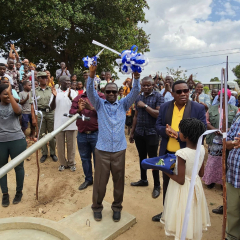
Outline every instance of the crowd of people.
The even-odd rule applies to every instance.
[[[147,171],[140,165],[144,159],[160,156],[168,153],[177,155],[176,174],[173,175],[163,172],[163,184],[160,183],[160,175],[158,170],[152,170],[154,184],[152,194],[152,198],[158,198],[162,187],[163,195],[163,212],[154,216],[152,220],[165,224],[165,234],[180,239],[181,232],[196,150],[197,140],[206,129],[222,129],[223,122],[219,104],[221,90],[212,88],[211,96],[203,92],[203,84],[194,82],[191,75],[187,81],[180,80],[174,81],[171,75],[164,77],[157,75],[155,77],[149,76],[140,79],[140,74],[136,72],[132,74],[132,78],[127,78],[122,87],[118,87],[111,75],[111,71],[101,72],[100,77],[96,74],[97,66],[90,66],[89,70],[83,72],[84,82],[77,81],[77,75],[70,73],[63,61],[54,78],[49,71],[36,71],[36,65],[25,59],[21,62],[13,44],[12,44],[7,64],[0,63],[0,168],[7,164],[9,156],[13,159],[27,148],[27,141],[33,141],[58,128],[69,119],[63,116],[65,113],[78,114],[91,118],[88,122],[78,119],[58,134],[49,143],[41,148],[41,157],[39,161],[43,164],[50,156],[54,163],[59,161],[58,171],[63,171],[69,168],[71,172],[76,170],[75,154],[77,145],[85,178],[78,188],[82,191],[93,184],[92,210],[96,221],[102,221],[103,200],[106,192],[106,187],[111,172],[113,179],[114,187],[112,208],[114,221],[120,221],[124,191],[125,169],[125,157],[127,145],[126,135],[131,143],[135,143],[139,156],[140,179],[131,183],[132,187],[148,187]],[[240,136],[239,132],[240,118],[238,111],[239,104],[237,92],[223,89],[223,95],[227,94],[229,100],[228,105],[227,164],[227,239],[240,239],[240,208],[239,204],[240,188]],[[200,176],[209,189],[213,188],[216,184],[222,185],[222,161],[223,137],[220,131],[207,135],[206,140],[208,147],[208,159],[205,167],[204,162],[205,149],[202,145],[198,169],[199,173],[195,186],[197,197],[193,202],[187,234],[187,239],[201,239],[203,230],[211,225],[208,209]],[[20,203],[23,195],[24,167],[23,162],[15,168],[16,176],[16,194],[12,204]],[[6,207],[10,205],[7,183],[7,174],[0,181],[2,192],[2,206]],[[32,69],[34,72],[37,107],[32,94]],[[223,214],[223,206],[213,210],[214,213]],[[35,107],[42,113],[35,114]],[[26,131],[30,127],[30,134]]]

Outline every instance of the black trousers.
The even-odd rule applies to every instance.
[[[164,204],[165,198],[169,182],[170,178],[163,172],[163,206]],[[167,150],[166,150],[165,154],[169,153],[170,154],[175,154],[175,152],[171,152]]]
[[[139,154],[139,158],[141,175],[141,180],[147,180],[147,170],[143,169],[141,165],[141,162],[148,157],[148,158],[157,157],[157,152],[159,144],[159,138],[157,134],[155,135],[146,135],[142,136],[135,133],[134,136],[135,143]],[[158,170],[154,170],[152,171],[154,182],[154,186],[158,187],[160,184],[159,172]]]

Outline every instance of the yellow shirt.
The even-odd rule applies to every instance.
[[[174,106],[172,118],[171,128],[176,131],[178,132],[179,130],[179,124],[183,117],[184,109],[185,111],[185,106],[180,109],[182,110],[179,110],[174,101]],[[177,139],[170,137],[167,146],[167,150],[171,152],[175,152],[180,149],[180,144]]]

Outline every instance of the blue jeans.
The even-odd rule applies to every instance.
[[[91,158],[93,153],[94,167],[95,165],[95,147],[97,142],[98,136],[98,131],[95,132],[90,134],[87,134],[78,132],[77,139],[78,148],[82,163],[83,170],[85,175],[85,181],[89,181],[91,182],[93,181],[92,170],[92,165]]]

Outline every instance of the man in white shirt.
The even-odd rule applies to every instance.
[[[50,106],[53,111],[55,108],[54,119],[54,130],[58,128],[68,120],[68,118],[63,116],[64,113],[69,113],[70,108],[71,110],[72,100],[78,95],[74,90],[70,89],[71,82],[69,77],[65,75],[59,78],[60,86],[62,86],[58,89],[52,88],[52,95],[50,101]],[[66,128],[56,135],[56,141],[58,154],[58,158],[60,163],[58,170],[62,171],[67,168],[70,168],[71,172],[76,170],[75,163],[76,140],[77,128],[76,123],[74,122]],[[65,158],[65,137],[67,144],[67,161]]]

